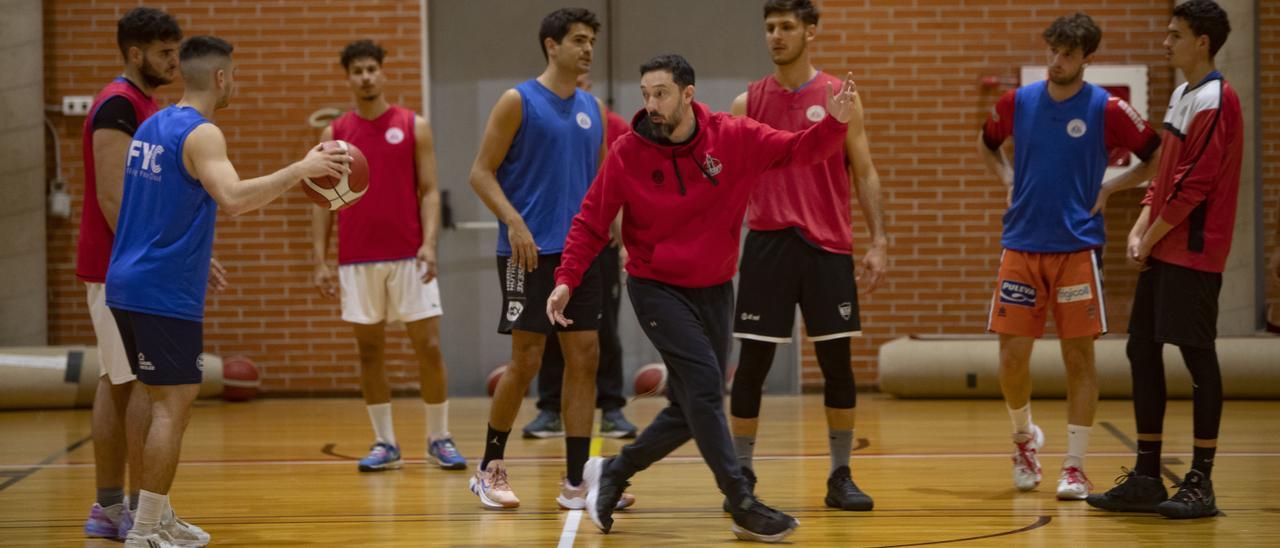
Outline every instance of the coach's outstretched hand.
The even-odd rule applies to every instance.
[[[829,83],[827,85],[827,113],[841,123],[848,123],[859,104],[857,100],[857,91],[852,72],[848,72],[838,93],[834,93]]]
[[[573,320],[566,318],[563,313],[571,297],[572,292],[567,285],[561,284],[556,286],[548,299],[546,312],[549,319],[553,325],[557,325],[563,327],[567,327],[573,323]]]

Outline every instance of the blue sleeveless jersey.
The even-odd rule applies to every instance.
[[[192,130],[207,121],[194,108],[170,106],[147,119],[135,133],[126,158],[123,194],[106,282],[106,300],[109,307],[192,321],[202,321],[214,234],[216,203],[197,179],[187,172],[183,163],[183,143]]]
[[[1048,94],[1046,81],[1021,87],[1016,93],[1014,129],[1015,148],[1013,201],[1004,218],[1002,246],[1007,249],[1038,253],[1064,253],[1101,247],[1105,242],[1105,228],[1102,215],[1089,215],[1098,195],[1108,163],[1104,126],[1105,112],[1109,94],[1103,88],[1088,83],[1073,97],[1060,103],[1053,101]]]
[[[562,99],[537,81],[532,79],[515,86],[522,99],[522,115],[521,124],[496,175],[504,194],[528,226],[542,255],[562,252],[573,216],[578,213],[583,198],[596,173],[603,136],[604,126],[598,104],[593,96],[579,89],[569,99]],[[500,222],[497,249],[498,256],[511,256],[507,225]]]

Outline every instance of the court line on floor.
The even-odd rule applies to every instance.
[[[53,462],[77,449],[84,444],[92,439],[91,436],[85,436],[62,449],[48,456],[38,464],[27,467],[25,470],[10,470],[2,474],[10,476],[7,480],[0,484],[0,492],[26,478],[38,471],[47,468],[51,468]],[[21,468],[21,466],[13,466],[5,465],[4,468]],[[92,462],[87,464],[92,467]]]
[[[1052,517],[1041,515],[1035,522],[1019,529],[991,534],[948,540],[934,541],[906,544],[889,545],[877,547],[878,548],[897,548],[943,544],[964,542],[994,538],[1005,536],[1013,535],[1026,532],[1046,526],[1052,521]]]
[[[571,510],[566,517],[557,548],[572,548],[574,544],[581,521],[583,510]],[[603,444],[603,439],[599,434],[599,428],[601,420],[598,419],[593,422],[593,435],[590,444],[588,458],[592,458],[601,456]]]
[[[242,459],[181,461],[182,466],[280,465],[350,465],[350,460],[332,458],[328,459]],[[961,458],[1007,458],[1008,454],[1004,452],[992,453],[941,453],[867,454],[850,456],[855,460],[910,459],[927,460]],[[92,462],[24,464],[0,464],[0,470],[32,468],[48,469],[67,468],[85,468],[94,466]],[[830,459],[827,453],[815,454],[755,456],[756,461],[801,461]],[[1215,458],[1280,458],[1280,452],[1218,452]],[[507,457],[504,461],[524,464],[563,463],[563,456],[543,457]],[[662,462],[681,464],[700,464],[704,462],[700,455],[665,457]],[[1089,457],[1133,457],[1133,452],[1090,452]],[[423,458],[402,459],[407,464],[428,464],[427,460]],[[1041,457],[1066,457],[1065,453],[1040,452]],[[1166,453],[1167,456],[1190,457],[1192,453]]]

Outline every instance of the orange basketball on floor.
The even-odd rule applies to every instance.
[[[229,401],[247,401],[253,399],[257,396],[261,380],[259,370],[253,362],[244,356],[234,356],[225,359],[223,363],[223,386],[222,399]]]
[[[493,397],[496,392],[497,387],[500,380],[505,373],[509,365],[510,364],[503,364],[496,368],[488,375],[487,382],[487,392],[490,397]]]
[[[350,163],[350,173],[338,178],[327,176],[316,178],[304,178],[302,187],[307,196],[320,207],[335,211],[341,210],[357,202],[367,191],[369,183],[369,167],[365,157],[356,145],[343,141],[327,141],[321,144],[326,151],[336,149],[345,150],[352,159]]]
[[[639,398],[659,396],[664,395],[667,385],[668,373],[667,369],[663,363],[651,363],[640,368],[637,372],[634,378],[634,384],[635,398]]]

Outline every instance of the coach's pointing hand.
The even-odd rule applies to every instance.
[[[566,318],[563,313],[571,297],[572,292],[567,285],[561,284],[556,286],[547,301],[547,315],[552,324],[567,327],[573,323],[573,320]]]
[[[827,112],[840,123],[848,123],[858,106],[856,85],[853,80],[853,75],[850,71],[846,76],[841,85],[839,92],[834,94],[829,83],[827,85]]]

